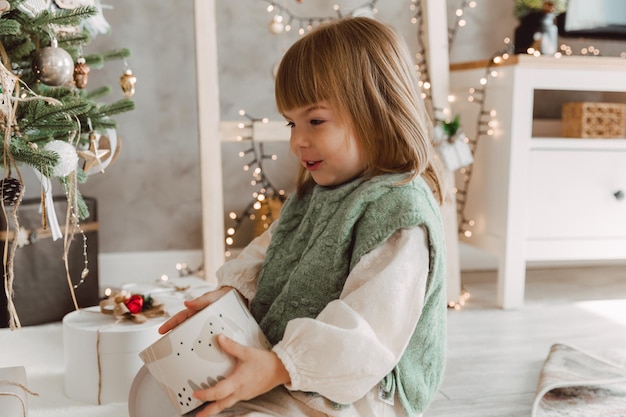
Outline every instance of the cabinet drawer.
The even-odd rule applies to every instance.
[[[528,209],[527,237],[531,239],[569,239],[585,239],[626,237],[626,151],[558,150],[541,149],[531,151],[529,168]],[[621,199],[614,194],[620,192],[625,195]]]

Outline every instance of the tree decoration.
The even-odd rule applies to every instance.
[[[73,79],[76,87],[80,89],[84,89],[88,83],[88,76],[91,70],[91,68],[87,64],[84,57],[79,57],[74,67]]]
[[[268,227],[278,216],[280,208],[286,198],[285,191],[274,186],[265,173],[263,166],[265,160],[277,160],[277,154],[268,155],[264,151],[263,142],[254,140],[254,128],[256,123],[268,123],[268,118],[258,119],[250,116],[244,110],[240,110],[239,114],[247,118],[249,122],[238,125],[243,130],[249,128],[251,132],[249,136],[241,136],[237,138],[242,141],[249,141],[249,148],[239,153],[239,157],[250,159],[243,167],[243,171],[252,173],[251,185],[258,188],[252,193],[252,199],[243,212],[239,215],[233,212],[229,213],[229,217],[235,224],[227,229],[226,246],[231,247],[234,243],[234,237],[244,220],[261,221],[264,229]],[[230,252],[226,252],[228,257]]]
[[[74,67],[74,63],[70,54],[62,48],[58,48],[58,41],[53,37],[50,46],[45,47],[35,52],[33,56],[32,70],[37,79],[43,83],[50,86],[59,86],[68,84],[73,79]]]
[[[120,78],[120,85],[125,97],[129,98],[135,95],[135,87],[137,79],[133,74],[131,68],[126,68],[123,74]]]
[[[75,147],[66,141],[60,140],[53,140],[44,145],[43,150],[54,153],[57,157],[57,161],[50,174],[54,177],[65,177],[69,175],[77,169],[78,161],[78,155]]]
[[[98,103],[98,99],[110,92],[110,87],[105,87],[89,92],[85,90],[89,69],[100,69],[108,59],[126,59],[131,54],[126,48],[103,53],[83,55],[82,48],[96,35],[104,32],[102,10],[93,0],[16,0],[9,2],[0,0],[0,122],[4,141],[0,159],[5,169],[2,204],[14,204],[14,209],[10,212],[11,222],[16,231],[20,230],[18,212],[22,191],[13,181],[23,184],[19,167],[25,165],[30,167],[42,184],[42,225],[44,230],[50,226],[53,239],[64,238],[64,258],[69,286],[75,306],[78,309],[67,262],[67,255],[75,230],[81,230],[78,221],[87,217],[89,213],[77,186],[86,180],[87,174],[78,165],[78,150],[89,145],[89,131],[102,132],[117,128],[111,116],[134,109],[134,103],[126,97],[108,104]],[[5,258],[4,277],[10,328],[20,327],[17,311],[12,301],[13,261],[18,243],[7,238],[6,247],[11,247]],[[50,177],[59,181],[67,196],[68,208],[65,233],[61,232],[53,207]],[[80,278],[82,283],[88,272],[86,265]],[[13,171],[18,178],[11,180]],[[15,237],[19,233],[7,233]]]
[[[21,182],[18,179],[10,177],[4,177],[0,182],[0,194],[2,198],[3,203],[10,206],[13,206],[21,199],[23,191],[23,187]]]

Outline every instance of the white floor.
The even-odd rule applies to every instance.
[[[448,314],[448,363],[443,385],[439,395],[426,413],[425,417],[516,417],[529,416],[541,367],[553,343],[562,342],[593,352],[600,353],[609,347],[626,347],[626,265],[601,267],[586,267],[563,269],[532,269],[527,272],[526,306],[520,310],[506,311],[496,308],[495,271],[462,273],[463,286],[472,294],[465,307],[458,311],[450,310]]]

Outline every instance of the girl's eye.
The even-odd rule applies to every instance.
[[[311,121],[310,119],[310,124],[314,126],[316,126],[320,125],[324,123],[324,121],[319,119],[312,119]]]
[[[292,128],[295,127],[295,123],[293,122],[287,122],[286,127]]]

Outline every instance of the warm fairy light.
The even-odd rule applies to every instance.
[[[494,109],[492,109],[489,113],[491,117],[496,117],[497,113],[498,112]]]
[[[106,288],[104,292],[104,295],[107,297],[111,296],[112,292],[112,289],[110,288]]]
[[[164,274],[160,276],[160,280],[163,282],[169,281],[169,276],[165,274]]]
[[[487,78],[483,77],[479,80],[479,81],[481,85],[486,85],[487,83]]]
[[[235,234],[235,229],[231,227],[227,229],[227,233],[230,237],[231,236]]]
[[[237,219],[237,214],[234,212],[230,212],[229,214],[229,218],[233,220]]]
[[[238,123],[238,125],[237,125],[239,129],[243,129],[247,126],[243,123]]]
[[[261,203],[258,201],[254,203],[253,206],[254,209],[259,210],[261,207]]]
[[[503,55],[502,53],[502,58],[505,60],[509,59],[510,55],[508,53],[504,53]]]
[[[463,234],[464,234],[465,237],[470,238],[472,236],[472,232],[468,230],[465,230]]]
[[[467,22],[465,21],[467,20],[462,19],[460,21],[459,19],[458,26],[461,27],[465,27]]]
[[[501,56],[496,56],[498,57],[493,58],[493,62],[496,64],[500,64],[502,61],[503,60]]]
[[[233,245],[234,241],[231,237],[229,237],[225,239],[226,243],[226,244],[230,246],[231,245]]]
[[[469,2],[468,6],[471,8],[476,8],[477,4],[476,1],[472,1],[470,2]]]
[[[246,114],[245,110],[241,109],[238,112],[239,115],[241,116],[245,116]]]
[[[498,72],[496,70],[492,70],[490,73],[491,77],[496,78],[498,76]]]
[[[271,3],[269,6],[268,4],[267,11],[268,12],[272,12],[274,9],[274,7]]]
[[[463,10],[461,9],[457,9],[455,13],[457,17],[461,17],[463,14]]]
[[[423,84],[423,88],[427,90],[429,90],[431,87],[431,83],[429,82],[424,82]]]
[[[265,200],[265,195],[263,194],[259,194],[257,198],[258,201],[261,202]]]

